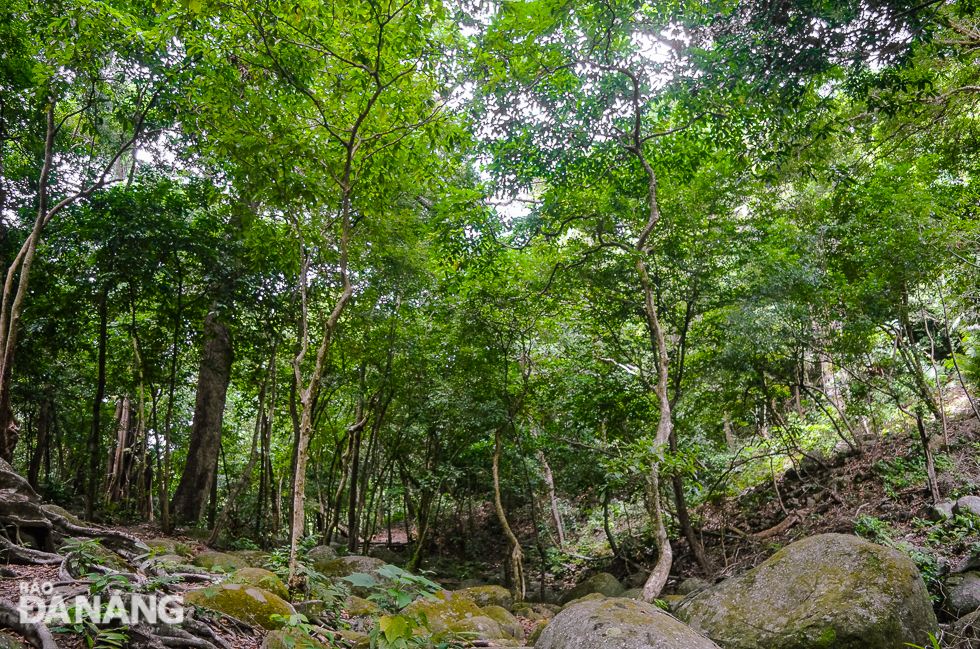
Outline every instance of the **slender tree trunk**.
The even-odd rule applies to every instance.
[[[178,280],[177,305],[175,316],[172,355],[170,373],[169,396],[164,428],[164,462],[162,474],[158,480],[161,512],[161,526],[164,533],[168,535],[171,531],[170,508],[170,488],[169,483],[171,470],[170,466],[171,454],[171,426],[174,404],[177,367],[179,355],[179,338],[182,322],[182,315],[183,279],[179,255],[174,249]]]
[[[508,541],[508,556],[506,560],[510,565],[516,586],[515,601],[520,602],[526,598],[526,585],[523,567],[523,555],[520,544],[509,524],[502,504],[499,473],[500,457],[503,449],[502,442],[503,427],[498,427],[495,436],[495,448],[492,468],[494,483],[494,502],[497,515]]]
[[[934,505],[938,505],[941,500],[935,468],[934,459],[929,438],[924,426],[922,408],[920,405],[916,410],[916,422],[925,457],[928,482],[932,499]]]
[[[39,484],[38,477],[43,456],[49,450],[49,431],[51,427],[53,406],[51,395],[52,388],[48,385],[44,392],[39,411],[35,449],[31,457],[28,473],[28,481],[35,490],[39,490]]]
[[[212,310],[206,317],[204,325],[205,339],[198,381],[195,408],[186,464],[172,501],[172,513],[176,519],[191,522],[202,518],[217,481],[217,465],[221,442],[223,416],[233,360],[233,351],[230,328],[227,324],[219,321],[216,313]]]
[[[543,468],[544,477],[549,490],[549,498],[551,510],[556,527],[560,549],[564,550],[565,544],[565,538],[557,501],[553,477],[550,467],[542,450],[538,449],[538,456]]]
[[[98,374],[95,398],[93,402],[93,419],[88,444],[89,462],[88,499],[86,503],[86,520],[93,521],[94,507],[100,485],[99,472],[101,425],[101,411],[105,395],[107,331],[108,310],[107,306],[108,286],[102,289],[99,299],[99,333]]]

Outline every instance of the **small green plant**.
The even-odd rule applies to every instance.
[[[67,550],[69,554],[74,554],[78,563],[79,568],[84,572],[89,572],[95,566],[103,565],[104,559],[98,554],[96,549],[99,545],[98,539],[91,539],[83,541],[69,537],[65,542],[63,549]]]
[[[278,614],[274,614],[269,617],[274,621],[282,622],[287,632],[283,634],[282,642],[288,649],[310,649],[316,647],[316,643],[313,641],[311,633],[316,631],[315,627],[311,625],[305,615],[297,613],[287,616],[283,616]],[[335,642],[332,634],[326,633],[326,636],[331,644]]]
[[[76,608],[73,604],[66,609],[70,620],[79,620],[64,627],[51,628],[52,633],[72,633],[83,636],[89,649],[122,649],[128,644],[129,638],[126,627],[110,629],[100,629],[94,621],[76,615]],[[101,612],[105,612],[107,605],[103,603]]]
[[[370,595],[367,599],[374,601],[384,609],[392,611],[399,610],[411,603],[416,596],[421,595],[435,600],[434,595],[441,587],[425,577],[414,575],[394,565],[386,564],[373,572],[391,581],[393,586],[386,588],[376,582],[374,577],[365,573],[355,573],[342,579],[353,586],[370,589],[377,588],[379,592]]]
[[[106,574],[97,572],[86,573],[85,578],[90,581],[89,590],[91,594],[102,593],[109,591],[111,589],[120,589],[128,592],[132,590],[132,583],[124,576],[117,573],[110,573]]]
[[[927,648],[909,643],[904,643],[909,647],[916,649],[941,649],[941,646],[937,638],[931,634],[928,634],[931,644],[931,648]]]
[[[890,540],[888,533],[888,523],[872,516],[862,516],[855,521],[855,531],[857,535],[868,540],[880,543]]]
[[[230,545],[233,550],[260,550],[260,547],[251,539],[243,537],[233,540]]]

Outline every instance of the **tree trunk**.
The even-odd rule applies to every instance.
[[[549,497],[552,513],[556,527],[560,549],[564,550],[565,542],[565,537],[557,502],[553,477],[550,467],[542,450],[538,449],[538,458],[542,465],[545,479],[549,490]]]
[[[217,479],[216,470],[221,441],[222,423],[233,358],[233,350],[229,325],[219,321],[216,313],[212,311],[206,317],[204,326],[205,340],[199,375],[192,428],[185,467],[172,501],[173,514],[176,519],[189,522],[200,520],[204,515],[212,488]]]
[[[917,426],[925,457],[928,482],[931,495],[934,505],[938,505],[941,501],[933,456],[929,438],[924,426],[922,408],[920,405],[915,412]]]
[[[88,487],[88,498],[86,504],[86,520],[93,521],[94,505],[100,485],[99,469],[101,425],[101,411],[105,393],[106,367],[107,325],[108,314],[107,303],[108,287],[104,287],[99,297],[99,331],[98,374],[96,392],[93,402],[93,419],[88,442],[89,464]]]
[[[48,449],[48,433],[51,426],[53,405],[51,398],[51,386],[45,389],[45,395],[42,400],[38,419],[37,436],[34,452],[31,458],[28,473],[28,481],[35,491],[39,491],[39,484],[38,477],[43,455]]]
[[[520,602],[526,598],[526,585],[523,568],[523,556],[520,544],[509,524],[502,504],[499,474],[499,461],[503,450],[502,439],[503,427],[498,427],[495,436],[495,449],[492,468],[494,483],[494,502],[497,515],[508,541],[508,550],[509,556],[505,559],[510,565],[516,586],[515,601]]]

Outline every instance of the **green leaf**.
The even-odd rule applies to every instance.
[[[376,581],[372,576],[365,573],[354,573],[343,578],[343,580],[348,582],[356,587],[371,588],[376,585]]]

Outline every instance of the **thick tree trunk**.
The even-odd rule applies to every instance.
[[[932,499],[934,505],[938,505],[941,501],[937,478],[935,469],[935,465],[929,437],[924,425],[922,407],[920,406],[915,410],[916,422],[925,457],[928,483]]]
[[[229,325],[219,321],[216,313],[213,311],[206,316],[204,327],[205,339],[202,359],[199,374],[193,421],[185,468],[172,500],[172,511],[175,518],[184,521],[197,521],[203,517],[216,476],[217,459],[220,451],[222,423],[233,358],[233,350]]]

